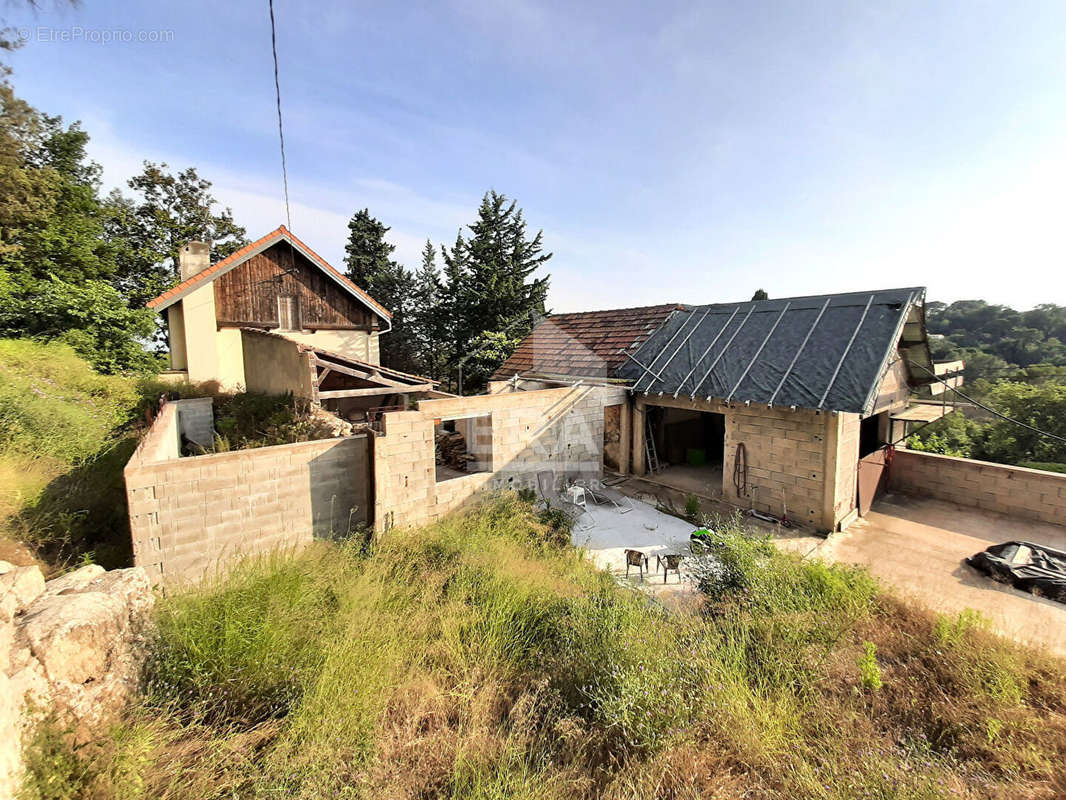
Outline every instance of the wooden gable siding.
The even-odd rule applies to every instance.
[[[278,298],[283,295],[299,297],[299,317],[303,329],[335,329],[376,330],[380,319],[363,304],[286,243],[281,242],[254,256],[214,281],[216,319],[219,326],[246,326],[277,328],[279,323]]]

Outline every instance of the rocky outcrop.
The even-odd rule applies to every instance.
[[[46,716],[53,716],[59,724],[69,729],[77,741],[86,741],[103,732],[118,716],[137,690],[153,599],[148,575],[140,568],[108,571],[91,564],[46,583],[38,567],[16,567],[0,560],[0,799],[15,795],[21,768],[21,746],[35,724]]]

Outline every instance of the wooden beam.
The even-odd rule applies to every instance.
[[[386,378],[376,371],[370,372],[340,365],[334,362],[325,360],[318,356],[318,363],[329,371],[333,371],[350,376],[382,384],[386,386],[391,386],[401,388],[407,388],[414,384],[405,383]]]
[[[353,397],[376,396],[395,394],[402,394],[410,392],[426,392],[432,389],[432,384],[419,384],[415,385],[405,385],[398,387],[394,386],[375,388],[336,390],[319,392],[318,395],[321,400],[334,399]]]

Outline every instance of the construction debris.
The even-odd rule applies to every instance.
[[[455,431],[438,430],[435,434],[435,463],[456,470],[465,472],[469,463],[476,460],[474,456],[469,454],[467,450],[465,438],[462,433]]]

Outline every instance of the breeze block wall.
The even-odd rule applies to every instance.
[[[368,437],[361,435],[191,457],[179,457],[182,426],[188,417],[202,425],[202,406],[211,399],[168,402],[124,469],[135,564],[145,568],[154,584],[170,587],[192,584],[220,572],[240,557],[303,546],[316,537],[329,538],[369,521],[370,499]]]
[[[481,490],[536,488],[538,471],[553,470],[558,485],[565,476],[601,477],[603,458],[604,406],[626,401],[625,391],[611,387],[579,386],[531,391],[505,391],[494,394],[420,401],[417,410],[384,414],[384,434],[374,438],[375,530],[382,531],[394,526],[409,526],[428,523],[455,509]],[[475,473],[437,483],[434,453],[434,422],[464,416],[478,415],[478,447],[490,447],[492,471]]]
[[[725,408],[726,423],[723,495],[728,501],[742,507],[751,507],[777,515],[787,512],[789,517],[802,523],[819,527],[823,525],[827,487],[827,471],[832,481],[835,476],[835,463],[827,470],[827,438],[829,414],[805,409],[772,408],[736,405]],[[747,462],[748,496],[739,496],[733,481],[737,444],[744,444]]]
[[[1066,474],[1056,473],[897,448],[893,455],[888,474],[888,486],[893,491],[943,500],[965,506],[1053,524],[1066,525]]]

